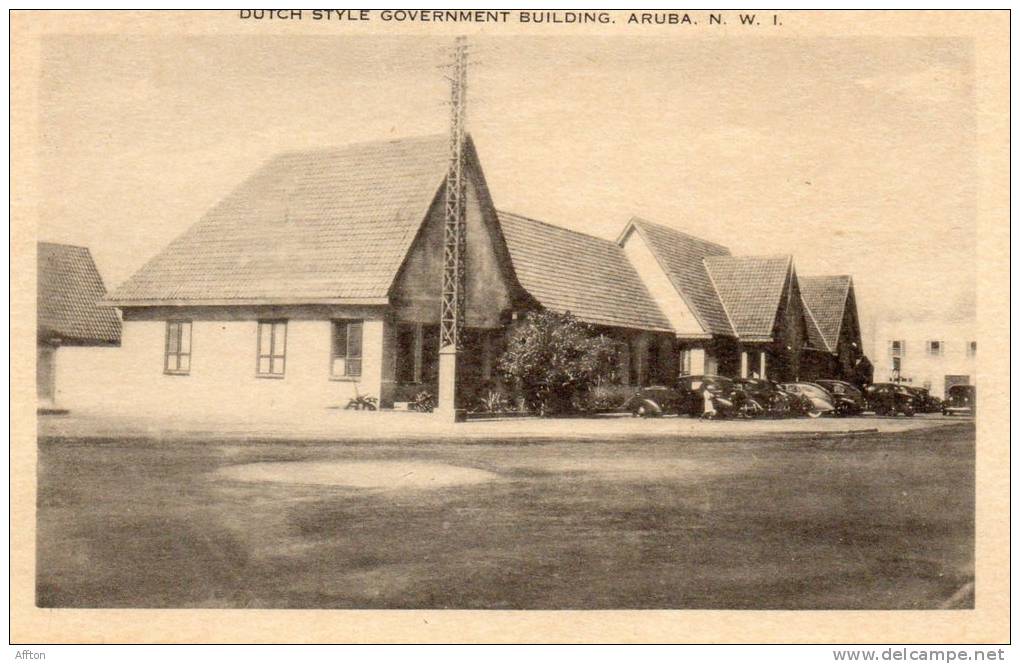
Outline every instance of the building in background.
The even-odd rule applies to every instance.
[[[908,385],[929,389],[934,396],[944,398],[949,388],[954,385],[976,385],[975,373],[977,346],[975,321],[971,319],[941,319],[929,316],[915,319],[880,319],[875,322],[874,347],[871,356],[875,363],[875,382],[901,382]]]
[[[86,390],[97,374],[88,370],[89,360],[99,356],[95,349],[110,349],[119,346],[121,337],[121,323],[115,309],[97,304],[107,294],[102,279],[88,249],[83,247],[41,242],[37,246],[37,399],[40,412],[63,411],[62,404],[72,391]]]

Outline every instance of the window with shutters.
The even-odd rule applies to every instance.
[[[331,378],[356,378],[361,376],[362,370],[363,320],[333,320],[332,328]]]
[[[257,350],[257,369],[256,373],[257,377],[282,378],[285,373],[286,355],[287,321],[275,320],[277,321],[258,321]]]
[[[168,321],[166,327],[164,373],[174,375],[186,375],[190,374],[191,340],[192,325],[191,321]]]

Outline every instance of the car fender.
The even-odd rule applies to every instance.
[[[655,401],[647,397],[643,397],[636,400],[632,407],[632,411],[636,414],[642,415],[647,417],[652,416],[660,416],[664,413],[662,407]],[[643,408],[644,412],[640,412]]]

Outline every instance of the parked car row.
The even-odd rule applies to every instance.
[[[949,399],[945,402],[929,394],[927,390],[890,383],[873,384],[862,390],[848,382],[831,379],[822,379],[811,382],[778,383],[763,379],[733,379],[712,375],[683,376],[675,387],[655,386],[642,388],[626,401],[622,408],[636,416],[686,415],[691,417],[726,418],[853,416],[873,411],[876,415],[894,416],[900,414],[910,417],[917,413],[941,412],[946,415],[973,412],[976,399],[973,386],[958,386],[950,389]]]

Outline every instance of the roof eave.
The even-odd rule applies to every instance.
[[[101,305],[121,308],[162,306],[175,307],[198,306],[219,306],[288,305],[341,305],[364,306],[382,306],[390,304],[389,298],[291,298],[217,298],[195,299],[184,298],[180,299],[131,298],[103,299],[97,303]]]

